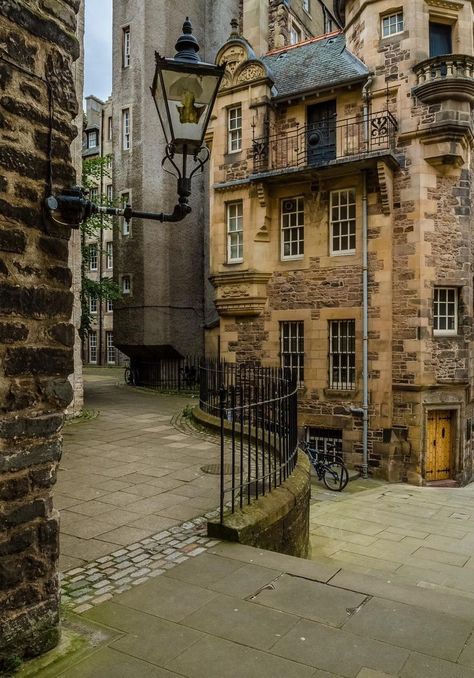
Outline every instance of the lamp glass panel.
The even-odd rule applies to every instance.
[[[198,143],[202,140],[209,115],[209,109],[214,97],[220,79],[220,75],[202,75],[191,73],[184,73],[163,69],[162,76],[168,100],[168,106],[174,139],[188,140],[192,143]]]

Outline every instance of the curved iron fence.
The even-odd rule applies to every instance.
[[[200,364],[200,409],[219,420],[221,436],[220,472],[220,518],[222,523],[226,503],[232,513],[238,508],[250,503],[281,485],[292,472],[297,462],[297,384],[289,371],[250,365],[239,365],[222,362],[207,361]]]

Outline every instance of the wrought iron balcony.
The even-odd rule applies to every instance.
[[[466,55],[457,55],[449,54],[428,59],[417,64],[413,69],[416,76],[416,84],[414,91],[417,97],[426,102],[434,102],[448,99],[463,100],[474,104],[474,57]]]
[[[394,149],[398,127],[396,119],[388,110],[379,112],[370,113],[368,117],[355,117],[342,120],[327,119],[308,125],[297,125],[291,129],[270,133],[264,137],[254,139],[252,148],[254,173],[294,168],[305,168],[326,166],[332,161],[356,159],[378,151],[389,151]]]

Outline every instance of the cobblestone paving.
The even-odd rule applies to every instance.
[[[82,567],[70,570],[62,576],[61,584],[62,592],[62,603],[69,609],[77,613],[82,613],[118,594],[161,574],[179,564],[204,552],[211,547],[215,546],[218,542],[206,536],[206,523],[208,518],[214,518],[217,514],[213,512],[201,517],[166,530],[116,551]]]

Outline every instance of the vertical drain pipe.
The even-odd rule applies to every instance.
[[[363,188],[362,202],[363,220],[363,320],[363,452],[362,475],[364,479],[368,479],[368,438],[369,416],[368,410],[369,406],[368,369],[368,211],[367,188],[367,180],[366,173],[364,170],[362,174]]]
[[[363,384],[363,449],[362,478],[368,479],[368,442],[369,420],[369,386],[368,349],[368,211],[367,178],[366,171],[362,171],[363,190],[362,199],[362,219],[363,273]],[[367,151],[370,151],[370,135],[369,108],[370,97],[369,90],[373,80],[370,74],[362,90],[364,104],[365,138]]]

